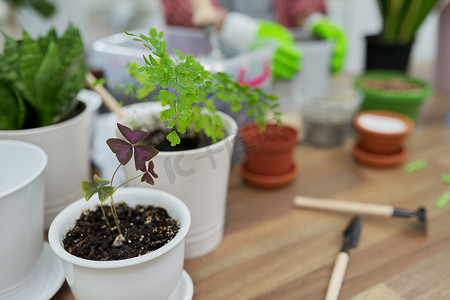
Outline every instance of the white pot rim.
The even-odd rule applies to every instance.
[[[68,127],[79,121],[79,119],[84,118],[91,111],[95,110],[99,108],[101,104],[101,100],[96,98],[91,98],[94,100],[87,101],[84,93],[89,91],[85,90],[81,90],[76,97],[78,101],[84,103],[86,107],[82,112],[75,116],[69,119],[53,124],[45,126],[25,129],[9,130],[0,130],[0,134],[7,136],[15,136],[21,134],[31,135],[38,132],[41,133],[55,130],[55,128],[61,128]]]
[[[9,145],[19,145],[24,148],[28,148],[36,153],[40,158],[40,163],[35,170],[28,170],[24,173],[28,177],[24,177],[20,184],[0,193],[0,200],[13,193],[19,190],[33,182],[38,176],[43,173],[47,165],[48,159],[46,152],[41,148],[31,143],[21,141],[13,140],[0,140],[0,148]],[[30,171],[34,171],[31,174]]]
[[[238,129],[237,123],[235,121],[232,117],[225,113],[220,111],[216,111],[222,120],[229,124],[230,129],[226,137],[219,141],[213,144],[199,148],[189,150],[173,151],[159,151],[160,154],[164,154],[164,156],[177,156],[181,153],[191,154],[194,155],[198,153],[203,153],[204,149],[207,148],[214,150],[220,147],[224,143],[231,143],[236,135],[237,135]],[[125,107],[126,110],[132,111],[133,108],[146,105],[150,105],[154,106],[153,112],[158,112],[158,108],[163,108],[159,102],[142,102],[131,105]],[[113,114],[112,117],[112,121],[115,132],[119,132],[118,131],[114,123],[120,122]],[[133,116],[128,119],[133,121]],[[151,113],[150,109],[148,112]]]
[[[179,199],[173,195],[163,191],[155,189],[142,188],[136,187],[125,187],[118,190],[126,191],[130,193],[134,191],[143,191],[154,194],[155,197],[163,196],[165,202],[169,202],[179,207],[180,213],[182,216],[183,221],[180,221],[180,228],[177,234],[170,242],[158,249],[142,256],[114,261],[98,261],[85,259],[72,255],[65,250],[62,244],[62,238],[58,233],[58,229],[62,227],[66,227],[67,222],[66,220],[71,218],[75,209],[81,212],[83,206],[86,202],[84,198],[78,200],[73,203],[60,212],[53,221],[49,229],[48,237],[49,243],[54,252],[62,259],[72,264],[87,268],[104,269],[117,268],[126,267],[143,263],[147,261],[152,260],[166,253],[181,243],[187,234],[191,223],[191,219],[189,211],[186,205]],[[96,202],[93,206],[97,203],[93,197],[92,201]]]

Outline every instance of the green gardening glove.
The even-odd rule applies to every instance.
[[[329,19],[325,17],[322,17],[316,21],[312,27],[312,33],[319,37],[333,42],[334,46],[331,61],[331,69],[333,73],[338,73],[342,68],[345,59],[347,48],[347,42],[345,33],[342,29]]]
[[[259,23],[259,27],[257,33],[257,38],[254,45],[257,45],[259,39],[264,40],[269,40],[277,44],[277,48],[274,53],[273,64],[273,73],[275,78],[292,79],[294,76],[301,67],[301,59],[302,57],[300,49],[295,45],[293,36],[289,30],[283,26],[275,22],[271,21],[261,20]]]

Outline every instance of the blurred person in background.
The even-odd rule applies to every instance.
[[[167,25],[172,25],[192,27],[202,27],[213,26],[218,30],[220,41],[237,52],[244,52],[255,47],[264,40],[269,40],[277,44],[273,60],[273,68],[274,78],[291,79],[301,67],[301,50],[295,45],[292,30],[300,31],[302,35],[309,35],[329,40],[334,43],[333,53],[330,66],[333,73],[339,72],[342,68],[344,62],[346,50],[346,39],[344,31],[326,16],[325,0],[208,0],[161,0]]]

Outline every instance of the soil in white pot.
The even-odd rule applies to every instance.
[[[73,255],[86,259],[99,261],[116,260],[131,258],[143,255],[159,249],[175,237],[179,230],[180,226],[178,221],[169,216],[166,210],[161,207],[137,205],[134,209],[123,203],[116,204],[116,209],[122,232],[126,240],[119,246],[113,246],[114,241],[118,234],[116,229],[111,230],[106,223],[101,209],[98,207],[94,210],[85,211],[76,222],[75,226],[67,233],[63,240],[64,249]],[[110,226],[114,226],[114,221],[110,206],[103,206]]]
[[[207,136],[204,131],[196,132],[192,132],[187,130],[185,134],[179,134],[181,142],[178,145],[172,146],[166,137],[171,131],[171,129],[163,128],[159,128],[154,130],[148,130],[150,133],[144,142],[154,147],[160,151],[182,151],[196,149],[208,146],[212,144],[212,139]]]

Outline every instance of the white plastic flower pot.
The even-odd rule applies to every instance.
[[[295,42],[296,46],[301,49],[302,57],[302,64],[301,68],[295,76],[289,80],[282,79],[274,81],[271,92],[280,97],[281,108],[285,111],[299,110],[302,102],[306,99],[314,97],[320,97],[325,95],[330,79],[330,61],[332,50],[332,43],[325,40],[312,40],[302,39]]]
[[[42,258],[44,242],[42,233],[44,228],[44,171],[47,165],[47,156],[42,149],[32,144],[19,141],[7,140],[0,140],[0,241],[0,299],[25,299],[31,295],[38,296],[41,283],[39,278],[42,270]]]
[[[180,291],[181,282],[186,279],[186,274],[183,270],[185,246],[185,238],[190,226],[191,219],[188,208],[180,199],[168,193],[154,189],[138,188],[130,188],[126,187],[118,189],[115,195],[116,202],[124,202],[132,207],[138,205],[151,205],[164,207],[171,217],[179,221],[180,229],[176,236],[168,243],[162,247],[150,253],[135,258],[113,261],[94,261],[80,258],[68,253],[64,248],[62,242],[64,236],[85,209],[90,209],[99,203],[96,195],[88,202],[83,198],[71,204],[58,214],[50,226],[48,239],[51,247],[61,260],[63,266],[66,279],[75,298],[85,300],[112,299],[152,299],[156,300],[179,299],[191,299],[193,291],[192,282],[187,275],[191,288],[184,287],[184,291]]]
[[[46,184],[45,191],[45,229],[49,226],[54,217],[66,206],[72,202],[82,197],[83,193],[80,186],[80,182],[90,177],[91,163],[90,163],[92,144],[92,136],[93,118],[101,103],[100,97],[97,93],[83,89],[76,97],[87,106],[81,113],[74,117],[65,121],[55,124],[43,127],[19,130],[0,130],[0,139],[4,139],[19,140],[35,144],[44,149],[48,156],[48,166],[45,172],[45,180]]]
[[[202,256],[214,250],[222,242],[224,227],[226,202],[229,174],[234,143],[237,132],[237,124],[229,115],[218,112],[224,124],[225,138],[215,144],[198,149],[183,151],[162,151],[153,159],[156,173],[160,176],[155,180],[155,188],[169,192],[177,196],[185,202],[190,211],[192,218],[192,225],[186,239],[186,258],[190,259]],[[157,102],[135,104],[125,107],[127,116],[143,124],[151,120],[150,116],[155,116],[159,120],[159,113],[163,107]],[[123,169],[126,178],[133,178],[139,174],[133,164],[128,164]],[[149,185],[135,180],[130,182],[130,186],[142,186],[149,187]]]

